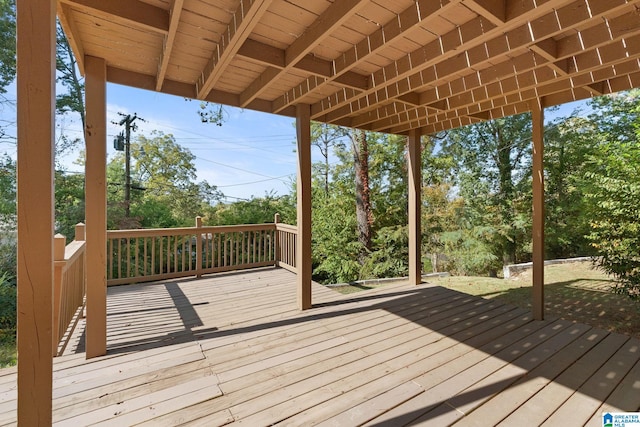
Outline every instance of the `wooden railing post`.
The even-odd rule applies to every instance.
[[[57,356],[58,345],[60,340],[60,325],[59,327],[60,320],[61,298],[62,287],[65,262],[66,237],[60,234],[56,234],[54,238],[54,280],[53,303],[52,309],[53,313],[52,342],[52,352],[53,356]]]
[[[280,266],[281,253],[280,250],[280,233],[278,229],[278,225],[281,221],[280,213],[276,213],[274,216],[275,231],[274,236],[274,262],[276,267]]]
[[[198,215],[195,220],[196,226],[196,277],[200,278],[202,275],[203,266],[202,268],[203,258],[202,237],[202,218]]]
[[[85,224],[83,223],[77,223],[75,227],[75,240],[78,241],[85,241]]]

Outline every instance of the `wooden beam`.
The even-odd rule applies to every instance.
[[[86,140],[85,186],[86,244],[86,355],[87,359],[106,354],[106,335],[107,331],[106,318],[106,241],[106,125],[106,79],[107,71],[105,59],[88,56],[85,58],[86,72],[85,84],[86,126],[85,136]]]
[[[298,104],[296,108],[296,121],[298,164],[296,194],[297,192],[297,225],[298,229],[297,238],[296,263],[297,275],[297,303],[300,310],[310,309],[312,305],[311,294],[312,277],[311,226],[311,142],[310,119],[310,105]]]
[[[540,55],[529,52],[495,63],[491,66],[452,81],[443,83],[420,94],[420,101],[430,106],[452,111],[457,115],[476,115],[479,111],[495,108],[488,103],[495,99],[501,104],[513,102],[514,97],[520,101],[533,99],[539,96],[538,92],[545,96],[556,90],[555,86],[566,85],[559,88],[562,92],[568,83],[576,87],[583,87],[595,94],[600,86],[586,87],[603,79],[627,73],[630,67],[633,72],[637,67],[637,61],[633,60],[640,38],[637,27],[626,27],[627,33],[622,33],[619,39],[609,40],[604,38],[590,50],[583,51],[579,45],[570,41],[576,50],[565,49],[561,61],[579,64],[580,71],[576,71],[576,66],[572,65],[573,74],[563,73],[549,67],[549,61]],[[401,124],[397,117],[388,117],[378,114],[380,118],[378,122],[372,124],[372,129],[378,131],[393,128]],[[344,114],[343,108],[325,116],[330,122]],[[353,121],[355,127],[362,121],[356,116]],[[602,63],[602,58],[606,55],[610,65]],[[404,130],[394,129],[394,133],[400,133]],[[408,115],[405,120],[416,120]],[[568,36],[569,40],[578,36]],[[467,112],[466,107],[474,108]],[[350,104],[353,109],[355,101]],[[558,60],[554,56],[549,59]]]
[[[419,107],[394,116],[390,116],[373,123],[371,129],[377,131],[383,131],[393,133],[402,133],[414,127],[424,127],[426,133],[432,133],[434,129],[434,124],[441,121],[447,121],[454,117],[461,117],[466,116],[493,119],[529,111],[529,102],[540,97],[544,96],[548,106],[556,105],[593,96],[596,91],[602,94],[611,93],[610,81],[614,80],[618,83],[616,87],[620,90],[630,89],[635,86],[626,80],[627,75],[634,75],[640,71],[640,62],[636,59],[622,59],[618,63],[610,65],[587,69],[583,72],[560,78],[552,73],[543,79],[541,74],[536,74],[537,78],[525,79],[532,82],[509,93],[492,97],[486,96],[481,98],[477,94],[472,102],[466,102],[461,105],[453,105],[452,109],[441,114],[430,114]],[[508,80],[503,80],[501,86],[507,84]],[[562,94],[556,102],[556,94]],[[446,130],[438,128],[434,131]]]
[[[356,89],[366,89],[368,86],[368,76],[352,72],[345,72],[336,78],[333,69],[335,63],[317,57],[311,54],[307,54],[297,63],[292,68],[309,73],[316,77],[321,77],[328,78],[335,77],[332,81],[339,85]],[[285,68],[285,50],[251,39],[247,39],[237,53],[238,56],[242,56],[246,60],[265,66],[277,68],[281,70]]]
[[[168,32],[164,39],[163,48],[158,67],[158,72],[156,80],[156,91],[160,91],[162,87],[171,56],[177,31],[184,2],[184,0],[174,0],[169,13],[170,17]]]
[[[296,125],[298,161],[298,178],[296,189],[298,200],[298,230],[296,250],[296,260],[298,299],[298,309],[303,310],[310,309],[312,304],[311,297],[311,116],[311,108],[304,104],[297,104],[296,109]]]
[[[544,314],[544,204],[544,163],[543,159],[544,147],[544,112],[540,101],[531,103],[532,120],[533,164],[533,248],[532,252],[533,264],[533,300],[532,305],[533,315],[536,320],[544,320]]]
[[[421,257],[421,199],[422,189],[421,166],[421,135],[419,129],[414,129],[409,132],[408,141],[407,159],[408,181],[408,222],[409,244],[409,281],[411,285],[417,285],[421,283],[422,266]]]
[[[52,359],[54,260],[53,246],[54,226],[54,151],[55,129],[55,36],[56,4],[54,0],[21,0],[17,2],[17,139],[17,226],[18,238],[17,261],[17,324],[18,372],[17,420],[20,426],[39,426],[52,425]]]
[[[138,0],[59,0],[77,10],[91,13],[104,19],[114,21],[122,24],[139,28],[143,30],[166,34],[169,29],[169,13],[163,9]]]
[[[249,36],[253,29],[257,24],[261,16],[265,13],[273,0],[240,0],[239,6],[235,11],[226,31],[222,36],[215,49],[212,58],[210,58],[203,71],[196,85],[198,99],[204,99],[213,88],[231,62],[235,55]]]
[[[341,0],[332,3],[306,30],[303,34],[296,39],[285,51],[284,58],[284,68],[280,69],[268,69],[251,85],[240,95],[241,107],[245,107],[253,100],[266,90],[268,86],[286,71],[292,68],[309,53],[310,53],[315,46],[335,30],[341,26],[359,10],[369,3],[367,0]]]
[[[76,62],[81,75],[84,75],[84,48],[81,42],[75,21],[72,17],[73,12],[68,5],[58,1],[57,4],[57,10],[58,18],[76,59]]]
[[[349,103],[365,100],[373,93],[381,94],[375,98],[379,102],[387,89],[396,83],[402,83],[400,92],[392,92],[394,97],[420,88],[427,82],[438,80],[446,76],[455,74],[456,70],[472,68],[480,61],[486,61],[497,58],[495,50],[499,49],[500,56],[505,56],[520,48],[526,48],[538,38],[545,38],[563,32],[581,23],[568,20],[565,28],[560,28],[556,25],[542,25],[538,26],[538,22],[557,22],[556,14],[572,2],[568,0],[559,0],[554,2],[548,2],[538,5],[528,2],[520,7],[514,2],[513,19],[508,19],[506,23],[499,27],[480,16],[458,27],[378,70],[371,75],[371,87],[365,91],[351,95],[344,93],[337,93],[312,105],[312,119],[316,119]],[[612,9],[625,7],[615,4]]]
[[[335,82],[343,84],[350,80],[345,80],[351,72],[350,70],[380,51],[393,41],[399,38],[408,31],[420,24],[425,25],[425,20],[430,17],[436,17],[438,13],[442,13],[453,6],[459,4],[461,0],[447,1],[419,0],[413,4],[370,35],[365,36],[361,41],[348,50],[344,52],[332,62],[331,68],[332,74],[320,85],[315,86],[310,92],[317,90],[329,83]],[[291,90],[285,95],[274,101],[274,112],[298,101],[302,96],[295,97],[291,94],[306,94],[305,88],[309,86],[309,82],[303,82],[298,87]],[[370,80],[367,76],[363,86],[350,85],[351,88],[363,90],[370,88]]]
[[[470,9],[487,19],[495,25],[502,25],[507,19],[507,6],[505,0],[468,0],[464,3]]]

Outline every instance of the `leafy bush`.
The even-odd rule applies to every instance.
[[[617,279],[616,292],[627,295],[633,299],[640,300],[640,257],[637,252],[640,245],[640,207],[637,202],[640,198],[640,148],[637,144],[615,142],[602,147],[598,157],[594,159],[595,169],[587,175],[593,185],[587,196],[592,201],[591,206],[592,215],[591,232],[588,237],[599,256],[596,262],[604,271],[612,275]]]
[[[17,296],[15,283],[9,279],[6,273],[0,276],[0,329],[8,331],[15,330],[17,318],[17,303],[16,298]]]
[[[374,239],[374,248],[362,267],[360,271],[360,279],[398,277],[402,277],[408,275],[408,232],[406,226],[397,226],[395,227],[386,227],[379,230]]]

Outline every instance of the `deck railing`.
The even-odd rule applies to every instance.
[[[295,243],[296,227],[276,223],[224,226],[202,226],[201,218],[197,217],[195,227],[188,227],[165,229],[108,230],[107,235],[107,285],[143,282],[193,276],[199,277],[203,274],[269,266],[281,266],[290,270],[295,270]]]
[[[62,353],[68,343],[71,333],[81,316],[84,305],[85,285],[85,264],[86,260],[85,229],[84,224],[77,224],[75,230],[75,240],[66,245],[66,237],[58,234],[54,240],[54,254],[55,260],[54,265],[55,273],[53,303],[53,355],[56,356]]]

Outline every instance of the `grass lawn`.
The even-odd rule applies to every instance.
[[[640,338],[640,302],[631,301],[628,297],[612,293],[610,289],[614,283],[613,279],[602,272],[593,268],[590,262],[550,265],[545,267],[545,311],[547,318],[558,317],[575,322],[584,323],[599,328]],[[492,298],[527,309],[531,309],[531,299],[532,277],[530,269],[511,279],[504,279],[484,277],[456,276],[426,279],[430,283],[485,298]],[[379,284],[353,285],[332,288],[342,293],[351,293],[383,286],[394,282],[387,282]]]
[[[593,268],[590,262],[550,265],[545,267],[545,312],[547,317],[557,317],[576,322],[588,324],[595,327],[640,338],[640,302],[634,302],[625,296],[612,293],[610,289],[615,282],[602,272]],[[429,282],[452,289],[486,298],[493,298],[525,308],[531,308],[532,277],[530,269],[511,279],[502,279],[482,277],[463,277],[457,276],[430,279]]]

